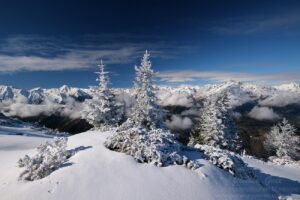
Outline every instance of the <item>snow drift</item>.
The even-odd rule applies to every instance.
[[[300,184],[299,167],[293,166],[276,166],[272,164],[262,162],[249,157],[244,158],[251,168],[256,171],[256,178],[244,180],[233,177],[232,175],[215,166],[203,158],[203,154],[193,151],[186,151],[186,155],[191,159],[198,160],[201,164],[200,168],[194,171],[181,166],[172,166],[160,168],[150,164],[142,164],[138,163],[130,156],[107,149],[104,145],[107,137],[112,134],[109,132],[103,133],[90,131],[69,137],[67,150],[79,149],[76,154],[68,160],[68,164],[58,169],[45,178],[31,182],[22,182],[18,181],[18,176],[22,170],[17,167],[16,160],[26,154],[33,155],[39,142],[43,142],[50,139],[38,137],[13,136],[9,135],[0,135],[0,159],[6,161],[1,163],[0,168],[0,186],[1,199],[5,200],[16,199],[30,199],[34,200],[53,199],[112,199],[137,200],[158,199],[175,200],[184,199],[188,200],[215,199],[276,199],[280,196],[292,196],[299,199],[300,191]],[[6,148],[7,143],[19,148]]]

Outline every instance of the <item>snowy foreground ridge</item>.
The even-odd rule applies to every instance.
[[[255,178],[245,180],[239,179],[213,165],[203,157],[201,153],[194,151],[187,151],[185,155],[192,159],[198,159],[201,165],[197,170],[190,170],[182,166],[157,167],[153,165],[137,163],[131,156],[109,150],[104,145],[105,139],[113,133],[108,132],[102,133],[96,131],[90,131],[69,137],[68,144],[68,150],[76,149],[77,153],[68,160],[68,162],[45,178],[30,182],[18,181],[18,177],[22,170],[17,167],[17,160],[26,154],[33,155],[38,144],[53,139],[44,137],[11,135],[0,135],[0,157],[2,161],[0,167],[0,200],[22,199],[31,200],[54,199],[75,199],[132,200],[150,199],[169,200],[183,199],[187,200],[212,199],[274,199],[283,198],[300,199],[300,179],[299,166],[293,165],[279,166],[257,160],[253,158],[246,157],[242,158],[255,173]]]

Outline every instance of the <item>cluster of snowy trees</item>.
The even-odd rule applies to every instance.
[[[191,161],[185,156],[180,154],[181,146],[175,139],[175,137],[163,124],[163,111],[157,103],[154,88],[152,82],[154,72],[151,68],[151,63],[149,58],[150,54],[146,51],[142,59],[141,66],[135,67],[136,73],[135,91],[136,97],[136,103],[132,111],[132,115],[120,127],[119,125],[124,113],[121,106],[116,104],[114,95],[108,86],[109,80],[102,61],[99,65],[100,69],[98,81],[100,82],[99,87],[95,92],[95,96],[91,101],[87,101],[87,105],[91,108],[92,112],[84,112],[83,117],[85,118],[99,130],[110,130],[114,129],[114,135],[107,140],[105,144],[107,148],[128,154],[132,156],[139,162],[148,163],[152,163],[158,166],[166,166],[172,164],[179,164],[191,169],[195,169],[199,167],[199,163]],[[19,179],[31,181],[43,178],[47,176],[62,165],[71,156],[70,152],[66,150],[67,142],[66,138],[56,138],[51,142],[47,142],[41,145],[37,148],[37,154],[32,157],[27,155],[18,161],[19,167],[25,168],[21,174]]]
[[[136,79],[134,86],[135,99],[136,101],[130,113],[130,120],[126,121],[127,125],[130,121],[130,126],[134,126],[152,128],[158,127],[162,125],[163,117],[163,110],[157,103],[157,99],[155,95],[155,90],[152,81],[154,73],[151,67],[150,54],[146,51],[142,59],[140,67],[135,66],[136,74]],[[124,119],[124,110],[123,105],[118,104],[116,101],[115,96],[109,87],[109,81],[108,72],[105,71],[104,66],[101,59],[100,65],[99,63],[100,72],[96,72],[100,76],[95,80],[99,81],[99,87],[95,89],[93,99],[85,101],[85,103],[89,108],[82,112],[82,118],[86,119],[91,124],[97,129],[108,129],[120,125]]]
[[[150,54],[146,51],[141,61],[141,66],[135,66],[136,76],[136,80],[134,85],[135,103],[127,119],[124,124],[124,110],[122,105],[118,105],[115,100],[115,96],[109,87],[109,81],[108,74],[105,70],[102,61],[99,66],[100,70],[98,79],[99,83],[99,87],[95,91],[94,99],[86,101],[90,109],[85,110],[82,116],[98,129],[103,130],[107,130],[117,126],[117,134],[109,141],[106,144],[108,148],[128,153],[141,162],[152,162],[152,158],[147,155],[141,155],[137,156],[137,152],[133,152],[133,148],[143,153],[148,151],[149,144],[144,146],[140,141],[136,147],[133,140],[150,142],[153,143],[152,138],[160,138],[161,141],[175,141],[173,134],[164,126],[165,115],[163,109],[158,105],[154,87],[152,82],[154,73],[151,67]],[[189,144],[190,146],[201,145],[207,145],[213,147],[214,149],[227,150],[238,153],[243,151],[243,144],[236,126],[235,122],[232,117],[232,109],[229,102],[229,92],[225,90],[221,92],[210,96],[205,100],[199,120],[192,131]],[[277,158],[294,158],[297,151],[291,152],[295,144],[297,137],[293,135],[295,130],[292,126],[288,127],[289,123],[284,119],[282,123],[273,127],[265,143],[268,151],[276,151]],[[289,138],[285,135],[291,135]]]
[[[237,153],[241,153],[243,149],[242,141],[239,136],[238,130],[232,117],[232,110],[230,106],[229,101],[228,93],[225,89],[223,92],[216,94],[210,96],[204,101],[202,111],[198,121],[191,133],[189,145],[192,146],[205,154],[211,163],[240,178],[244,178],[245,179],[253,176],[251,170],[248,170],[246,166],[240,157]]]
[[[181,145],[175,140],[175,136],[168,130],[165,127],[163,123],[164,117],[164,113],[161,107],[157,103],[157,99],[155,95],[155,90],[152,82],[154,73],[151,67],[150,54],[146,51],[141,61],[141,65],[139,67],[135,66],[136,74],[136,80],[134,89],[136,102],[132,109],[132,113],[127,120],[118,128],[113,136],[106,141],[105,145],[109,149],[125,153],[134,157],[138,162],[147,163],[152,163],[158,166],[166,166],[172,164],[177,164],[184,165],[189,168],[194,169],[198,168],[200,164],[191,161],[185,156],[180,153]]]
[[[284,164],[289,163],[296,159],[299,159],[300,155],[300,147],[299,149],[300,143],[299,136],[296,135],[296,129],[293,125],[289,123],[287,119],[283,118],[283,120],[279,123],[275,125],[271,128],[271,130],[267,136],[265,141],[265,145],[267,149],[272,156],[269,157],[269,160],[278,164]]]
[[[204,103],[200,118],[198,122],[192,132],[190,140],[190,145],[202,144],[212,146],[217,148],[226,149],[236,152],[240,152],[242,149],[242,143],[239,137],[238,131],[234,121],[232,117],[231,110],[229,103],[228,93],[225,91],[219,94],[211,95]]]
[[[99,80],[99,89],[95,91],[95,96],[93,100],[87,101],[88,106],[91,108],[92,112],[84,113],[84,117],[98,129],[105,130],[117,127],[116,132],[105,144],[110,149],[126,153],[133,156],[137,161],[142,162],[153,163],[159,166],[164,166],[172,163],[181,164],[187,164],[187,158],[179,154],[180,150],[180,146],[176,141],[174,135],[165,127],[163,122],[165,118],[163,109],[158,105],[153,84],[153,77],[154,73],[151,67],[150,54],[146,51],[141,61],[141,66],[135,66],[136,76],[136,80],[134,86],[135,99],[136,101],[126,121],[122,123],[124,119],[124,111],[121,105],[116,104],[115,97],[108,86],[109,82],[108,75],[101,60],[98,82]],[[215,155],[224,155],[227,150],[240,154],[243,150],[243,143],[239,136],[238,130],[232,116],[232,109],[229,103],[228,91],[225,91],[212,95],[205,100],[199,120],[191,134],[189,145],[196,146],[209,156],[210,160],[215,160]],[[269,138],[268,143],[268,148],[278,146],[273,138],[272,142]],[[224,167],[222,162],[229,159],[221,156],[221,163],[215,164]],[[288,146],[283,146],[277,154],[281,156],[283,149]],[[279,127],[275,128],[270,132],[275,132]],[[211,149],[208,151],[203,149]],[[285,156],[287,159],[287,152]]]
[[[232,110],[229,105],[229,99],[226,90],[220,93],[212,95],[205,100],[199,120],[195,127],[191,133],[190,143],[189,144],[203,150],[204,153],[210,152],[206,155],[215,162],[214,156],[225,150],[229,150],[233,152],[240,153],[243,151],[243,144],[239,136],[238,130],[232,117]],[[283,121],[272,127],[264,142],[266,150],[269,152],[270,156],[269,160],[277,164],[284,164],[292,162],[299,159],[300,155],[299,142],[299,136],[297,136],[295,127],[288,122],[284,117]],[[214,154],[210,153],[212,149],[216,151]],[[226,160],[224,156],[221,163]],[[210,147],[210,151],[205,151]],[[218,164],[224,168],[223,164]]]

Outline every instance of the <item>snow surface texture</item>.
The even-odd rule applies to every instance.
[[[60,168],[52,173],[48,176],[42,179],[30,182],[23,182],[18,181],[18,177],[22,169],[18,168],[16,162],[18,159],[26,154],[31,155],[35,154],[38,141],[43,143],[46,138],[36,137],[29,137],[10,135],[1,135],[0,144],[0,159],[6,162],[1,162],[0,169],[0,186],[1,200],[8,200],[15,199],[22,200],[28,199],[32,200],[55,199],[61,200],[66,199],[82,200],[82,199],[139,200],[168,199],[177,200],[182,199],[189,200],[226,199],[230,200],[241,199],[278,199],[278,196],[286,197],[293,196],[295,200],[300,197],[300,178],[299,167],[294,165],[284,166],[277,166],[270,163],[265,163],[252,158],[244,157],[245,161],[254,170],[259,181],[249,179],[245,180],[236,178],[215,166],[203,158],[203,154],[195,151],[186,151],[186,156],[190,158],[199,160],[201,167],[196,170],[189,170],[182,166],[174,165],[167,167],[161,168],[148,164],[142,164],[138,163],[130,156],[107,149],[104,144],[108,136],[112,136],[110,132],[103,133],[90,131],[69,137],[67,149],[80,149],[78,153],[69,159],[69,165]],[[15,149],[7,148],[1,148],[9,142],[13,146],[19,146]]]

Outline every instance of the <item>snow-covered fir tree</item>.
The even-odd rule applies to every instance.
[[[161,107],[157,103],[157,99],[155,95],[155,90],[153,86],[153,77],[154,73],[151,67],[150,54],[146,51],[141,61],[141,65],[139,67],[135,66],[136,74],[136,80],[134,89],[136,96],[136,102],[133,108],[133,112],[131,118],[132,122],[137,126],[140,126],[150,128],[156,128],[161,127],[162,123],[162,111]]]
[[[99,83],[99,87],[94,90],[94,94],[93,99],[86,101],[88,108],[83,112],[83,116],[86,120],[97,128],[101,128],[106,127],[113,126],[118,124],[122,118],[124,112],[121,105],[117,104],[115,100],[115,96],[109,87],[109,81],[108,72],[105,71],[105,66],[101,60],[100,64],[98,65],[100,70],[96,73],[100,76],[96,79]]]
[[[230,107],[230,102],[229,95],[228,91],[223,91],[219,96],[216,103],[216,106],[220,112],[219,121],[220,123],[221,121],[221,126],[222,130],[220,138],[221,139],[220,144],[221,142],[220,146],[221,148],[225,148],[229,150],[241,153],[243,146],[241,138],[240,138],[238,129],[235,122],[233,118],[232,109],[231,105]]]
[[[203,104],[203,109],[197,124],[196,125],[191,134],[190,144],[192,145],[201,144],[206,144],[211,146],[215,146],[219,145],[217,143],[219,139],[219,135],[221,131],[221,126],[218,119],[219,112],[216,107],[214,101],[213,97],[211,97],[206,100]]]
[[[267,136],[265,142],[266,147],[269,152],[274,152],[276,156],[271,156],[270,159],[271,160],[280,164],[283,164],[290,161],[294,158],[297,158],[300,150],[299,147],[300,142],[299,138],[300,137],[295,134],[296,130],[296,128],[291,124],[290,124],[286,118],[282,118],[284,119],[279,123],[271,128],[271,130]]]
[[[210,161],[215,165],[227,171],[237,177],[245,179],[253,177],[252,171],[247,169],[246,165],[237,153],[242,153],[242,142],[238,134],[238,130],[232,117],[232,109],[229,102],[228,91],[224,91],[218,94],[212,95],[205,100],[203,105],[203,109],[198,123],[192,131],[190,141],[190,145],[192,145],[197,149],[205,154]]]
[[[191,134],[190,145],[200,144],[204,144],[212,146],[219,148],[227,149],[238,152],[241,150],[241,141],[238,136],[238,132],[234,121],[231,116],[231,109],[229,105],[229,100],[227,91],[222,93],[208,97],[204,103],[202,112],[198,123],[195,127]]]

